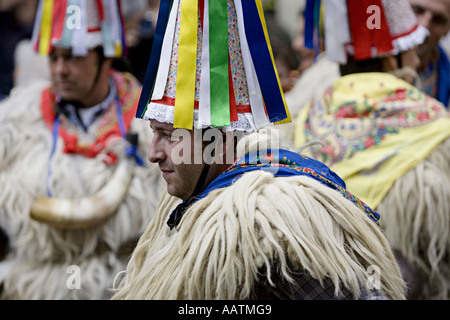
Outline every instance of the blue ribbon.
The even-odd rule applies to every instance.
[[[304,14],[304,21],[305,25],[304,30],[305,47],[311,49],[315,50],[315,59],[318,55],[320,50],[320,14],[321,0],[306,0],[306,4]]]
[[[244,20],[244,25],[250,51],[257,75],[268,116],[271,122],[276,122],[284,120],[288,118],[282,94],[280,90],[276,74],[268,46],[256,3],[254,0],[243,0],[242,5]]]
[[[150,56],[146,74],[136,114],[136,118],[143,118],[146,111],[149,100],[153,91],[160,59],[163,42],[168,22],[173,0],[161,0],[159,10],[157,23]]]
[[[120,101],[119,97],[116,94],[116,109],[119,127],[121,134],[124,139],[126,139],[126,130],[122,113]],[[136,162],[137,165],[141,166],[145,165],[143,160],[139,155],[137,151],[138,151],[137,145],[130,145],[125,148],[125,153],[127,156],[135,158]]]
[[[143,160],[139,155],[137,151],[138,151],[138,147],[133,145],[129,146],[127,146],[125,150],[126,155],[130,157],[135,158],[136,162],[136,163],[138,166],[142,166],[145,164]]]
[[[314,47],[314,30],[315,26],[314,23],[314,6],[315,0],[306,0],[306,4],[304,14],[304,39],[305,43],[304,44],[306,48],[313,49]]]
[[[50,185],[49,184],[50,178],[52,174],[52,168],[51,166],[53,157],[55,153],[59,131],[59,127],[60,123],[59,115],[57,114],[54,120],[52,135],[53,139],[52,147],[48,164],[47,179],[47,197],[51,197]]]
[[[450,63],[448,59],[444,50],[439,46],[438,76],[438,87],[437,100],[443,103],[446,108],[448,108],[449,101],[450,97]]]

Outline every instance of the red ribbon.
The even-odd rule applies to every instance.
[[[59,1],[54,1],[53,12],[53,19],[51,35],[51,40],[55,39],[59,40],[61,38],[64,28],[65,22],[66,24],[66,18],[65,20],[66,14],[67,0],[57,0]],[[50,41],[50,47],[49,51],[51,51],[53,41]]]
[[[105,14],[104,10],[103,1],[101,0],[97,0],[97,5],[99,17],[101,22],[103,22],[105,19]]]
[[[354,47],[354,56],[355,60],[361,60],[374,58],[372,52],[372,48],[375,48],[377,56],[393,51],[392,38],[384,11],[383,5],[381,0],[347,0],[349,26],[352,38],[352,42]],[[369,28],[372,26],[368,22],[371,15],[375,15],[379,12],[379,16],[374,16],[375,21],[379,21],[380,23],[378,27]],[[375,6],[380,9],[380,11],[368,12],[369,6]]]
[[[228,66],[229,80],[229,85],[230,113],[230,122],[234,122],[238,121],[238,115],[236,103],[234,87],[233,86],[233,79],[232,75],[230,59],[229,60]]]

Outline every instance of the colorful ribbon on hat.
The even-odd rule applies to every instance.
[[[304,15],[305,27],[305,47],[314,50],[316,58],[320,52],[320,22],[321,0],[306,0]]]
[[[178,56],[177,85],[175,104],[174,122],[173,126],[176,128],[185,128],[192,129],[195,98],[196,69],[197,49],[198,6],[198,0],[182,0],[180,4],[180,39]]]
[[[347,0],[348,16],[348,20],[352,38],[352,42],[354,47],[354,56],[355,60],[361,60],[374,58],[374,57],[389,53],[393,50],[392,39],[387,20],[384,13],[383,5],[381,0]],[[379,8],[379,15],[374,18],[379,19],[380,25],[377,27],[370,28],[367,26],[370,13],[371,12],[367,10],[372,6]],[[376,52],[372,51],[376,48]]]
[[[169,19],[179,2],[180,7],[179,28],[180,29],[177,66],[174,117],[173,127],[193,129],[194,106],[199,103],[199,122],[215,127],[228,127],[232,121],[237,121],[237,113],[230,67],[229,36],[230,12],[237,12],[241,27],[238,32],[245,32],[245,36],[240,34],[238,38],[247,42],[240,45],[245,66],[245,75],[250,78],[249,91],[251,111],[259,127],[266,123],[262,118],[264,117],[277,124],[291,121],[279,80],[267,32],[261,0],[216,0],[212,1],[204,0],[161,0],[155,36],[143,89],[136,117],[143,118],[149,104],[162,98],[166,80],[161,81],[161,75],[167,78],[167,57],[160,54],[173,40],[173,21]],[[200,99],[196,101],[196,76],[200,76]],[[198,75],[198,68],[201,63],[201,71]]]
[[[210,64],[209,68],[210,72],[210,93],[211,115],[211,125],[219,127],[230,125],[230,107],[229,67],[228,34],[228,6],[227,1],[213,1],[208,1],[209,7],[209,50]]]
[[[254,1],[242,1],[242,5],[244,17],[245,28],[250,50],[255,67],[265,104],[266,110],[270,121],[277,124],[288,123],[292,121],[288,110],[275,64],[265,21],[261,0]]]
[[[156,80],[159,63],[161,56],[161,52],[168,22],[174,0],[161,0],[160,3],[157,22],[150,56],[145,77],[136,115],[137,118],[143,118],[147,108],[151,96],[153,92],[154,86]]]
[[[100,22],[102,35],[103,45],[105,56],[110,56],[121,57],[126,49],[127,48],[123,45],[125,42],[124,37],[125,33],[122,26],[123,22],[121,15],[119,14],[120,10],[120,3],[115,0],[97,0],[97,4],[100,17]]]
[[[36,14],[32,39],[33,47],[35,51],[42,55],[46,55],[52,50],[54,43],[66,48],[72,47],[74,55],[85,55],[90,48],[88,46],[87,34],[92,31],[99,31],[97,30],[88,30],[87,13],[88,7],[88,1],[92,1],[98,10],[105,56],[118,58],[123,56],[126,52],[124,25],[119,0],[40,0]]]
[[[54,28],[54,20],[58,16],[54,16],[54,11],[58,11],[61,7],[60,5],[58,8],[58,3],[61,4],[64,0],[55,4],[55,0],[42,0],[39,4],[37,11],[37,16],[34,27],[33,36],[33,45],[35,50],[41,54],[45,54],[51,50],[51,40],[53,36],[53,32],[58,28]],[[64,17],[65,13],[61,16]]]

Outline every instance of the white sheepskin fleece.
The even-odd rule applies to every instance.
[[[424,299],[441,299],[446,300],[450,298],[450,137],[443,141],[428,157],[397,180],[380,204],[377,209],[382,216],[381,223],[391,244],[408,260],[418,268],[423,279],[417,286],[422,288],[417,298]]]
[[[137,240],[152,218],[161,194],[165,187],[157,165],[150,164],[146,157],[151,143],[152,133],[147,122],[139,119],[133,119],[131,130],[139,134],[139,155],[144,159],[145,165],[135,167],[132,181],[125,199],[113,216],[97,226],[79,230],[67,231],[30,219],[30,209],[36,197],[45,197],[47,188],[48,164],[53,139],[51,132],[42,119],[40,107],[41,91],[49,83],[41,82],[14,92],[12,96],[0,104],[0,179],[2,187],[0,194],[0,227],[7,232],[10,244],[10,250],[5,260],[0,263],[0,282],[3,287],[0,298],[7,299],[109,299],[114,276],[124,268]],[[70,155],[62,153],[63,141],[59,139],[51,166],[51,173],[49,183],[54,197],[75,199],[87,196],[99,190],[110,178],[116,167],[106,165],[100,157],[89,159],[79,155]],[[118,138],[109,140],[106,152],[113,149],[121,159],[124,155],[125,142]],[[71,266],[78,268],[80,277],[80,288],[71,288]]]
[[[215,190],[187,209],[178,227],[172,230],[166,224],[170,214],[180,200],[167,195],[162,198],[156,215],[141,238],[125,271],[118,276],[115,282],[116,292],[112,299],[246,299],[258,278],[258,271],[265,266],[270,274],[278,271],[287,281],[291,281],[289,264],[298,271],[303,270],[319,281],[328,278],[335,284],[337,296],[343,287],[348,288],[357,298],[361,288],[367,285],[369,266],[378,266],[382,272],[381,289],[389,299],[404,299],[404,283],[398,266],[386,238],[379,227],[372,221],[354,204],[339,193],[306,176],[276,177],[270,172],[260,170],[246,173],[231,186]],[[237,146],[238,153],[251,152],[260,143],[249,135],[250,144]],[[259,137],[265,139],[270,136],[269,131],[262,131]],[[271,266],[274,261],[279,262],[276,268]]]

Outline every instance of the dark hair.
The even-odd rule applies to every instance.
[[[93,51],[97,53],[98,60],[96,76],[95,75],[94,81],[89,91],[88,90],[88,95],[92,93],[94,91],[101,74],[102,65],[106,59],[105,55],[104,54],[103,48],[102,46],[98,46],[93,49]]]
[[[340,71],[341,75],[346,75],[355,73],[378,72],[383,72],[383,58],[376,58],[360,60],[355,60],[353,56],[349,55],[347,58],[347,63],[340,65]]]
[[[104,56],[104,51],[103,47],[99,46],[93,49],[97,53],[98,59],[98,68],[97,73],[95,79],[97,82],[98,80],[100,75],[100,71],[103,64],[106,59],[105,54]]]
[[[268,18],[266,21],[268,33],[269,38],[274,57],[285,61],[287,65],[290,70],[294,70],[298,68],[299,64],[299,58],[297,54],[293,49],[291,45],[292,40],[288,32],[273,19],[275,18]]]

